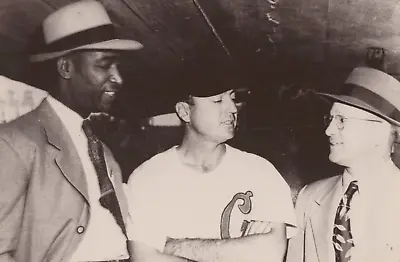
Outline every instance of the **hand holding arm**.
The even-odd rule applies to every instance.
[[[156,249],[146,245],[145,244],[134,241],[128,241],[128,248],[130,252],[131,256],[131,261],[134,262],[196,262],[196,261],[164,253],[161,252]]]
[[[287,244],[286,235],[286,226],[281,223],[270,223],[258,221],[252,221],[249,225],[244,236],[239,238],[223,239],[176,239],[168,241],[163,252],[172,255],[184,257],[201,262],[212,262],[216,261],[220,262],[243,261],[247,262],[270,261],[278,261],[282,262],[285,254]]]
[[[243,236],[248,236],[258,234],[266,234],[272,231],[272,226],[270,222],[268,222],[252,220],[253,221],[250,221],[246,228],[244,233]]]

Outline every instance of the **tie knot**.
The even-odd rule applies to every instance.
[[[358,186],[357,181],[352,181],[349,185],[345,193],[345,195],[347,195],[350,199],[358,189]]]
[[[85,134],[88,138],[93,138],[95,136],[92,128],[91,123],[89,119],[84,119],[82,123],[82,128]]]

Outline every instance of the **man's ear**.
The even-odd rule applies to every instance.
[[[190,105],[186,102],[178,102],[177,104],[176,102],[175,108],[176,112],[180,119],[186,123],[190,122]]]
[[[70,79],[74,70],[74,65],[72,60],[66,57],[61,57],[57,59],[57,70],[60,75],[65,79]]]

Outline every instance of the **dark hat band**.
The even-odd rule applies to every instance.
[[[115,39],[118,38],[114,26],[111,24],[107,24],[75,33],[55,41],[49,44],[44,43],[43,40],[41,42],[35,49],[35,46],[30,54],[34,54],[58,52],[73,49],[77,47],[83,46]],[[42,34],[42,39],[44,38]]]
[[[361,86],[354,84],[344,84],[344,87],[341,93],[342,95],[346,95],[357,99],[371,106],[384,115],[395,120],[400,122],[400,111],[391,103],[379,95]]]

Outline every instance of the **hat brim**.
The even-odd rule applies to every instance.
[[[319,95],[323,97],[329,98],[331,100],[341,102],[348,105],[361,109],[376,115],[386,120],[390,123],[400,127],[400,122],[397,121],[387,116],[383,113],[379,111],[379,110],[360,100],[356,98],[350,96],[342,95],[337,95],[325,93],[316,93]]]
[[[123,51],[138,50],[144,47],[142,44],[138,42],[133,40],[117,39],[113,39],[111,40],[105,41],[97,43],[80,46],[75,48],[62,51],[48,53],[34,54],[29,57],[30,62],[40,62],[56,58],[64,55],[73,51],[82,50],[112,50]]]

